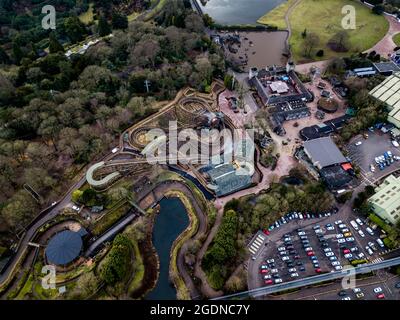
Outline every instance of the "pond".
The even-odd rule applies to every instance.
[[[169,279],[170,253],[173,243],[178,236],[186,229],[190,221],[186,209],[181,201],[177,198],[165,198],[160,201],[160,211],[155,220],[153,231],[153,243],[158,255],[160,264],[160,271],[158,280],[156,286],[145,298],[149,300],[172,300],[176,299],[176,291]]]
[[[286,0],[207,0],[197,0],[203,12],[211,16],[217,23],[230,25],[247,24],[256,24],[257,20],[265,14],[284,2]]]
[[[293,185],[303,185],[304,183],[305,182],[301,179],[293,176],[286,176],[288,177],[284,177],[281,182],[284,184]]]

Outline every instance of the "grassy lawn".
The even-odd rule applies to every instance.
[[[287,27],[284,16],[290,7],[296,0],[287,0],[287,1],[283,3],[257,20],[257,22],[262,24],[269,25],[277,26],[280,29],[286,29]]]
[[[84,13],[82,13],[79,17],[80,21],[85,24],[88,24],[92,22],[94,18],[94,12],[93,8],[94,4],[90,2],[88,10]]]
[[[393,40],[396,45],[396,46],[400,46],[400,33],[397,34],[393,36]]]
[[[129,203],[125,203],[113,209],[112,208],[110,212],[105,213],[103,217],[96,221],[91,230],[92,234],[96,236],[100,235],[110,228],[111,227],[120,219],[126,214],[131,206]]]
[[[366,7],[354,1],[348,0],[302,0],[293,11],[290,17],[292,28],[292,35],[290,42],[294,60],[298,62],[307,60],[303,56],[303,40],[301,34],[306,28],[308,34],[312,32],[316,33],[320,39],[320,44],[314,51],[313,60],[324,60],[334,57],[346,55],[363,51],[372,47],[380,40],[384,37],[389,27],[389,23],[383,16],[375,15]],[[348,53],[337,53],[331,50],[327,45],[328,41],[338,32],[344,30],[341,26],[341,21],[344,16],[341,12],[342,7],[350,4],[356,8],[356,22],[357,28],[354,30],[348,30],[349,35],[350,49]],[[322,49],[326,52],[322,58],[315,57],[315,53],[318,49]]]
[[[156,6],[145,16],[144,20],[147,21],[155,17],[161,10],[165,5],[167,2],[167,0],[158,0],[158,2]],[[156,2],[156,1],[153,0],[151,2],[152,7]]]
[[[142,281],[144,276],[145,269],[138,245],[136,241],[132,241],[135,257],[134,266],[135,274],[130,284],[129,285],[129,294],[133,293],[136,290],[142,285]]]

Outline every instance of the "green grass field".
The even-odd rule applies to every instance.
[[[283,3],[257,20],[257,22],[261,24],[277,26],[280,29],[286,29],[287,27],[284,16],[290,7],[296,0],[287,0],[287,1]]]
[[[393,40],[396,45],[396,46],[400,46],[400,33],[397,34],[393,36]]]
[[[88,24],[92,22],[94,18],[94,9],[93,11],[94,4],[90,2],[88,10],[84,13],[82,13],[79,17],[80,21],[85,24]]]
[[[291,15],[290,19],[292,27],[292,35],[290,41],[293,56],[295,61],[304,61],[303,52],[303,41],[301,34],[305,28],[308,33],[313,32],[318,34],[321,43],[316,50],[321,49],[325,50],[325,55],[320,58],[313,57],[313,59],[323,60],[337,56],[341,56],[366,50],[374,46],[378,41],[382,39],[389,29],[389,23],[383,16],[375,15],[366,7],[354,1],[348,0],[302,0],[294,10]],[[344,16],[341,14],[342,7],[349,4],[356,8],[356,30],[348,30],[350,37],[350,50],[346,53],[337,53],[332,51],[327,45],[332,36],[338,32],[344,30],[341,26],[341,21]]]
[[[312,32],[317,33],[320,39],[320,44],[315,49],[311,60],[324,60],[329,58],[351,54],[366,50],[372,47],[380,40],[384,37],[389,28],[389,22],[382,16],[373,14],[368,8],[357,2],[352,0],[302,0],[293,10],[290,16],[292,31],[290,42],[293,58],[297,62],[306,62],[310,60],[304,57],[303,40],[301,34],[306,28],[308,34]],[[342,8],[346,5],[353,5],[356,9],[356,30],[348,30],[350,37],[350,50],[346,53],[340,53],[332,51],[327,45],[328,41],[338,32],[343,30],[341,23],[343,17]],[[282,30],[287,28],[284,17],[287,11],[296,0],[289,0],[265,15],[258,20],[259,23],[275,25]],[[320,49],[324,49],[324,57],[315,57],[315,52]],[[395,41],[398,44],[400,44],[400,34]]]

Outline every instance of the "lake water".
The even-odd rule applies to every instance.
[[[222,24],[234,25],[239,24],[256,24],[256,21],[265,14],[284,2],[286,0],[210,0],[206,2],[206,0],[197,0],[204,13],[209,14],[217,23]]]
[[[165,198],[160,201],[160,211],[155,220],[153,231],[153,243],[159,257],[160,265],[160,271],[158,280],[155,288],[147,295],[146,299],[151,300],[176,300],[176,291],[173,285],[169,280],[170,253],[172,245],[175,240],[187,227],[190,221],[183,203],[177,198]]]

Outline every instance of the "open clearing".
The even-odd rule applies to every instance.
[[[89,24],[89,23],[93,22],[94,16],[94,4],[90,2],[88,10],[80,15],[79,18],[81,22],[85,24]]]
[[[296,0],[287,0],[287,1],[278,6],[274,9],[263,16],[259,19],[256,21],[259,23],[267,25],[271,25],[276,26],[280,29],[286,29],[287,27],[285,19],[285,16],[287,12],[290,7]]]
[[[355,1],[349,0],[301,0],[293,10],[289,16],[292,32],[290,42],[293,58],[297,62],[305,63],[314,60],[326,60],[336,56],[348,55],[352,53],[357,53],[371,48],[383,38],[389,29],[389,23],[384,16],[380,16],[372,13],[370,9]],[[356,30],[348,30],[350,47],[348,52],[335,52],[330,49],[327,44],[332,37],[340,31],[343,31],[341,24],[343,18],[342,9],[346,5],[351,5],[355,7],[356,11]],[[276,25],[280,28],[286,28],[285,15],[288,10],[295,0],[287,0],[289,1],[279,6],[258,20],[259,23]],[[303,39],[301,34],[306,28],[307,34],[316,33],[320,39],[320,43],[313,51],[311,59],[304,57]],[[324,56],[316,58],[315,54],[319,49],[324,49]]]

